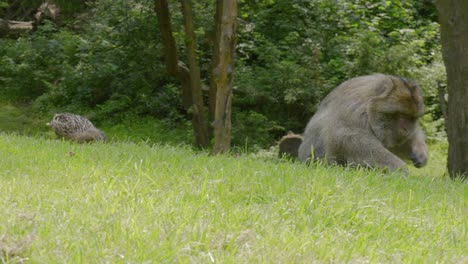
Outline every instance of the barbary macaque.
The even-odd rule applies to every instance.
[[[305,162],[312,160],[324,160],[342,165],[358,165],[366,167],[386,169],[392,171],[401,171],[407,174],[408,170],[403,160],[411,160],[415,167],[420,168],[426,164],[428,156],[428,150],[425,140],[424,133],[418,125],[418,119],[424,114],[424,106],[421,88],[414,81],[404,78],[381,74],[376,74],[349,79],[333,90],[321,103],[316,113],[310,120],[305,129],[302,142],[298,150],[298,159]]]

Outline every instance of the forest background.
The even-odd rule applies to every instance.
[[[212,156],[209,152],[193,150],[194,138],[190,115],[183,106],[180,83],[166,72],[164,51],[154,6],[158,0],[55,0],[60,12],[45,14],[34,27],[20,35],[3,31],[4,19],[0,25],[0,192],[2,219],[0,223],[0,261],[7,263],[80,263],[84,262],[133,263],[177,262],[182,263],[467,263],[468,220],[466,183],[446,177],[447,145],[441,103],[447,98],[445,69],[442,61],[437,14],[432,1],[332,0],[239,0],[232,117],[233,155]],[[429,164],[421,169],[411,168],[409,177],[393,174],[384,177],[380,171],[314,164],[307,166],[278,158],[273,150],[277,140],[289,130],[300,133],[322,98],[338,84],[349,78],[375,72],[399,75],[415,79],[424,90],[426,112],[421,121],[429,142]],[[55,113],[65,111],[85,115],[109,136],[110,144],[77,144],[58,140],[46,124]],[[214,0],[196,0],[193,4],[199,59],[205,98],[209,94],[214,12]],[[0,0],[0,18],[18,21],[33,21],[44,0]],[[171,17],[181,60],[186,61],[185,34],[179,1],[170,1]],[[451,96],[451,111],[457,101]]]
[[[278,139],[289,131],[300,133],[322,99],[329,91],[348,78],[378,72],[403,76],[416,79],[423,89],[427,108],[422,123],[430,141],[445,140],[442,110],[439,105],[441,92],[439,88],[445,89],[445,71],[442,60],[436,9],[432,1],[332,0],[267,0],[255,1],[241,0],[239,4],[232,118],[232,141],[234,149],[257,150],[275,145]],[[47,131],[42,122],[57,112],[72,112],[87,116],[112,137],[118,137],[122,127],[137,136],[157,141],[171,141],[177,143],[193,143],[193,134],[188,115],[181,103],[180,84],[166,73],[163,47],[152,0],[103,0],[99,1],[55,1],[61,12],[55,18],[45,17],[33,31],[19,37],[0,39],[0,99],[8,105],[21,105],[36,126],[32,130],[22,128],[24,133]],[[214,10],[213,0],[193,1],[193,7],[202,81],[206,97],[208,93]],[[34,12],[43,0],[13,1],[0,1],[0,17],[12,20],[33,20]],[[171,1],[170,5],[175,39],[179,45],[181,59],[185,61],[183,20],[177,1]],[[10,113],[0,123],[2,130],[19,130],[10,123]]]

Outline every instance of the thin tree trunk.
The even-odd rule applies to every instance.
[[[182,103],[185,109],[187,110],[191,107],[192,103],[191,89],[190,84],[190,75],[188,67],[181,61],[179,59],[176,43],[173,35],[169,9],[167,0],[155,0],[155,11],[157,15],[159,31],[161,34],[164,50],[166,65],[167,72],[172,76],[180,80],[182,87]]]
[[[194,30],[191,0],[180,0],[184,22],[186,38],[187,55],[190,72],[190,84],[192,96],[192,106],[191,108],[196,141],[200,147],[208,147],[209,143],[209,139],[207,130],[207,126],[204,108],[203,96],[201,87],[200,72],[196,51],[197,47],[194,34]]]
[[[219,47],[219,43],[217,34],[219,33],[218,25],[220,25],[222,10],[223,4],[216,4],[215,9],[214,23],[215,27],[213,31],[210,35],[210,39],[212,44],[212,48],[211,69],[215,69],[219,62],[219,55],[218,51]],[[213,71],[210,79],[209,102],[209,115],[211,120],[215,120],[216,100],[217,88],[214,80]]]
[[[217,0],[217,12],[221,12],[216,17],[216,33],[215,46],[216,48],[214,57],[218,60],[213,69],[213,79],[216,90],[216,99],[215,118],[213,123],[214,129],[214,142],[213,153],[217,154],[226,152],[230,149],[231,139],[231,110],[233,87],[235,44],[236,19],[237,15],[237,4],[236,0]]]
[[[447,81],[449,101],[448,104],[447,123],[446,121],[449,146],[448,155],[448,169],[449,173],[452,178],[460,177],[465,178],[468,174],[468,73],[468,16],[465,15],[468,8],[468,1],[464,0],[439,0],[436,2],[438,10],[441,28],[442,51],[447,73]]]

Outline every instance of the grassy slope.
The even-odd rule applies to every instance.
[[[432,148],[429,166],[421,170],[412,170],[408,178],[391,175],[383,176],[373,172],[319,167],[308,168],[301,164],[279,161],[269,156],[212,157],[183,147],[157,146],[120,142],[105,144],[79,145],[49,139],[0,134],[0,209],[2,216],[0,223],[0,250],[11,252],[0,258],[18,261],[28,258],[32,263],[153,263],[170,262],[193,263],[260,263],[363,262],[411,262],[420,263],[451,262],[467,262],[468,242],[468,193],[465,183],[453,182],[444,177],[444,148]]]

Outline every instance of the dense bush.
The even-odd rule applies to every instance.
[[[322,98],[339,83],[354,76],[378,72],[412,77],[419,81],[424,89],[429,112],[427,130],[437,138],[442,130],[441,114],[438,104],[437,83],[444,80],[438,37],[439,31],[434,8],[430,1],[336,0],[264,0],[260,1],[240,1],[233,107],[233,141],[235,145],[266,147],[288,131],[301,132]],[[0,74],[1,96],[10,100],[32,102],[35,110],[46,112],[60,110],[87,112],[96,118],[119,121],[128,116],[152,116],[174,124],[183,123],[185,118],[180,101],[179,84],[167,76],[164,66],[164,58],[152,0],[100,0],[90,5],[84,15],[85,19],[60,27],[46,21],[32,35],[13,41],[0,39]],[[195,18],[203,82],[206,87],[209,83],[210,35],[213,29],[213,1],[201,0],[194,4]],[[171,1],[176,41],[182,45],[184,36],[178,4]],[[180,56],[184,61],[184,47],[180,45]]]
[[[168,117],[180,121],[179,92],[167,77],[162,62],[162,52],[157,38],[156,21],[154,13],[147,1],[122,1],[118,4],[114,1],[97,1],[92,9],[89,22],[82,26],[83,32],[76,32],[65,29],[58,30],[50,22],[43,25],[32,35],[14,42],[8,40],[0,49],[2,60],[1,75],[5,77],[1,80],[6,88],[2,95],[12,100],[35,101],[35,109],[45,111],[57,109],[92,112],[102,118],[117,118],[127,112],[152,115],[162,119]]]
[[[37,32],[37,34],[28,39],[19,39],[15,41],[0,39],[0,53],[1,59],[0,76],[2,76],[0,80],[3,88],[0,92],[3,96],[15,101],[31,101],[48,91],[61,74],[63,67],[62,63],[64,54],[61,49],[61,43],[56,39],[50,37],[56,30],[52,24],[46,22]]]

